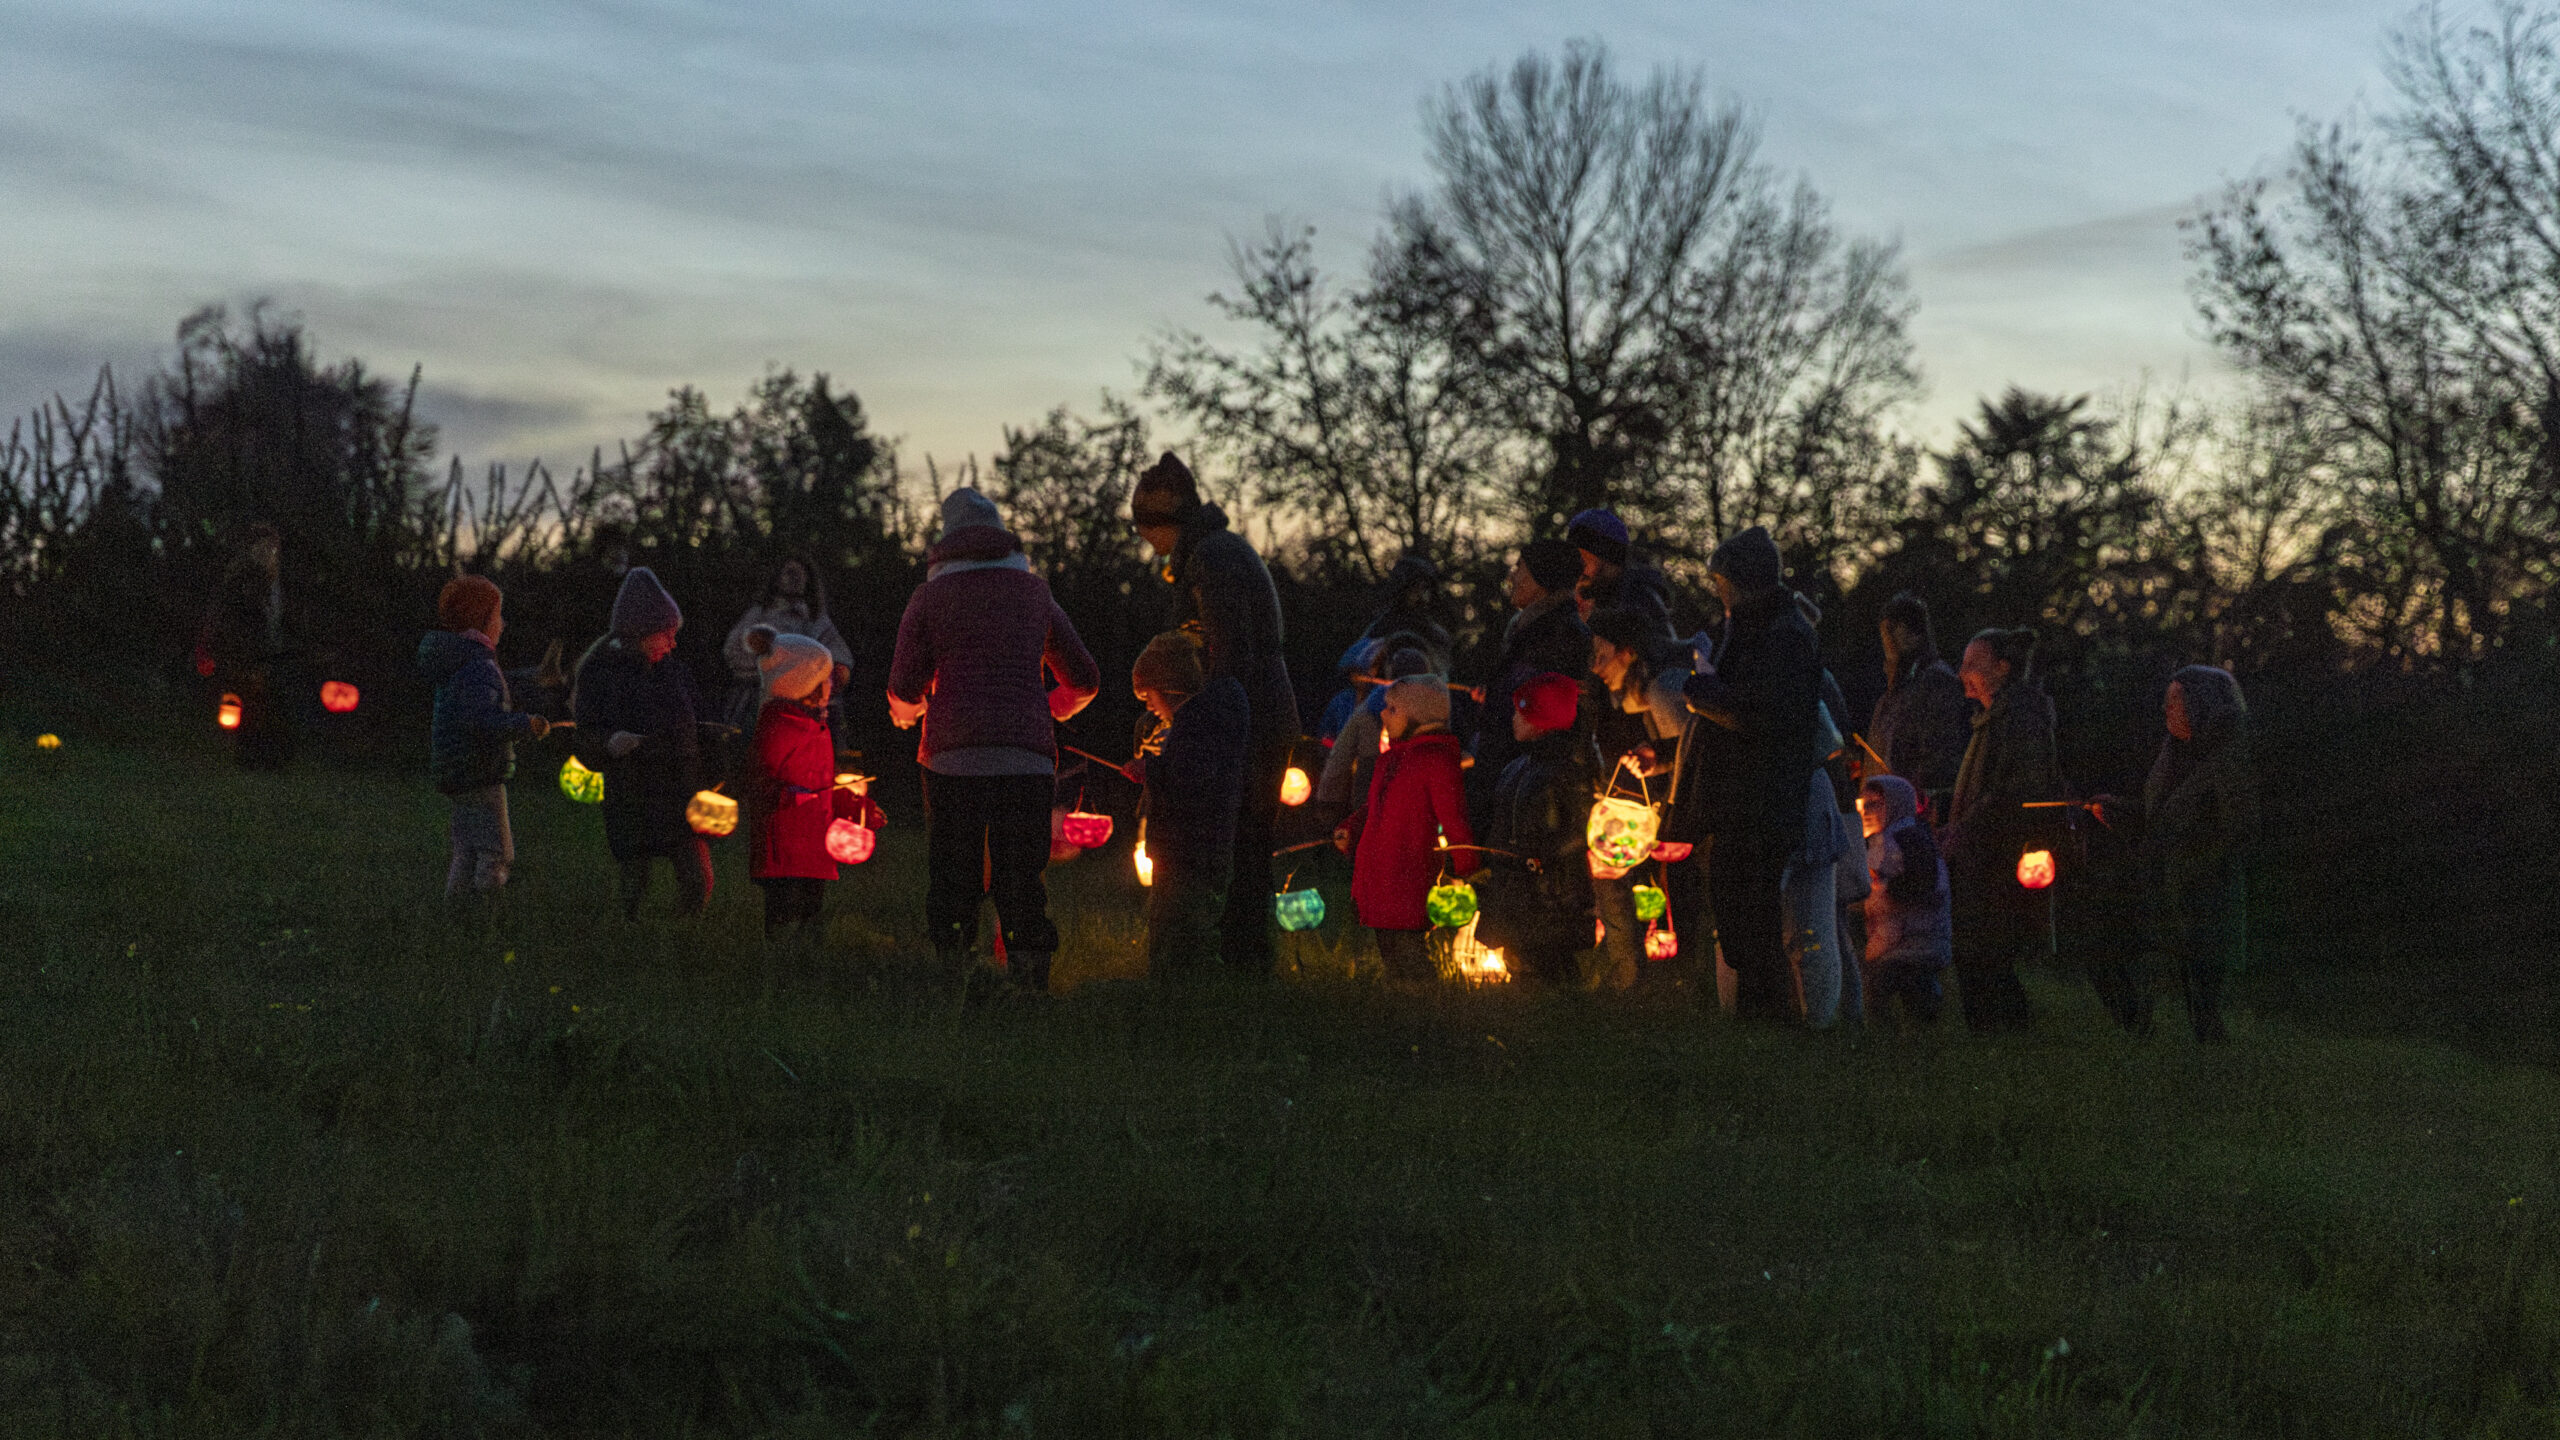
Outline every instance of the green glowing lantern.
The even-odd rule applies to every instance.
[[[559,773],[559,785],[562,793],[574,802],[585,804],[600,804],[604,795],[604,777],[600,772],[590,769],[573,756],[565,761]]]
[[[1661,888],[1651,885],[1638,885],[1631,889],[1635,912],[1638,920],[1651,921],[1660,919],[1667,912],[1667,895]]]
[[[1283,931],[1296,932],[1314,928],[1322,924],[1326,911],[1323,896],[1319,889],[1285,890],[1275,895],[1274,906],[1278,922]]]
[[[1431,887],[1426,896],[1426,916],[1436,926],[1456,927],[1465,925],[1476,917],[1478,910],[1477,896],[1472,886],[1464,881],[1452,881]]]

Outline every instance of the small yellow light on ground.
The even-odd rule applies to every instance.
[[[51,733],[46,733],[38,736],[35,742],[37,749],[44,751],[56,751],[62,747],[62,741],[58,735]]]

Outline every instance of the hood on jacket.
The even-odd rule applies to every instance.
[[[473,634],[447,630],[428,631],[421,640],[417,660],[420,671],[431,682],[440,685],[466,666],[494,656],[494,649]]]
[[[1916,819],[1918,812],[1917,790],[1901,776],[1880,775],[1867,778],[1861,785],[1861,798],[1882,806],[1884,816],[1880,829],[1889,830],[1907,820]]]
[[[2181,688],[2197,745],[2212,748],[2246,724],[2246,704],[2236,679],[2226,670],[2206,665],[2189,665],[2176,672],[2172,683]]]
[[[928,566],[951,562],[985,562],[1000,561],[1023,551],[1021,541],[1011,532],[994,524],[968,524],[947,532],[928,549],[927,560]]]

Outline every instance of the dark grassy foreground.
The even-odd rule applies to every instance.
[[[891,936],[916,933],[913,835],[838,888],[833,980],[770,980],[732,845],[712,920],[698,928],[612,922],[597,820],[534,780],[516,787],[523,864],[501,939],[441,920],[442,808],[424,787],[368,774],[243,778],[200,760],[28,748],[0,758],[0,924],[8,945],[0,1098],[0,1434],[39,1435],[2302,1435],[2560,1435],[2560,1078],[2428,1045],[2251,1026],[2225,1051],[2121,1040],[2060,980],[2038,989],[2051,1022],[2027,1043],[1759,1033],[1671,1004],[1473,995],[1403,1002],[1338,978],[1344,947],[1308,946],[1302,982],[1265,993],[1165,995],[1105,984],[1048,1007],[968,1006],[910,976]],[[1089,859],[1057,872],[1082,977],[1126,964],[1135,928],[1116,866]]]

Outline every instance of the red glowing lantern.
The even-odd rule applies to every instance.
[[[1653,859],[1668,863],[1677,863],[1688,859],[1694,852],[1694,844],[1690,842],[1658,841],[1653,849]]]
[[[1679,953],[1679,945],[1676,933],[1668,927],[1648,927],[1644,946],[1646,958],[1650,961],[1664,961],[1676,958]]]
[[[1295,807],[1305,804],[1312,794],[1311,781],[1305,769],[1292,764],[1285,770],[1278,797],[1282,806]]]
[[[2020,858],[2016,871],[2018,882],[2022,887],[2032,890],[2046,889],[2054,884],[2056,876],[2054,857],[2049,850],[2026,851]]]
[[[221,698],[217,708],[217,725],[226,730],[237,730],[242,723],[242,703],[239,695],[226,693]]]
[[[332,680],[324,682],[320,688],[320,698],[323,709],[331,714],[344,714],[353,712],[359,707],[360,695],[358,687],[348,682]]]
[[[877,847],[877,832],[849,818],[839,818],[831,822],[825,837],[825,846],[830,858],[841,864],[860,865],[872,857]]]
[[[1059,824],[1060,837],[1068,844],[1081,849],[1092,849],[1107,843],[1113,832],[1113,818],[1107,814],[1074,811],[1065,814]]]

